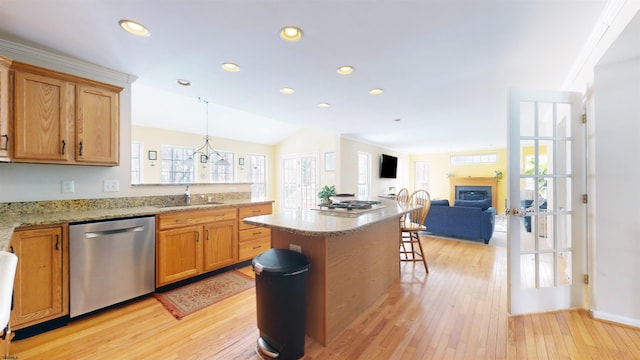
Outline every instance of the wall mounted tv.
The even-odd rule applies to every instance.
[[[390,155],[382,154],[380,158],[380,178],[396,178],[397,172],[397,157]]]

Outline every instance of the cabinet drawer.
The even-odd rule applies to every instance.
[[[239,208],[239,217],[242,218],[248,217],[255,216],[270,214],[272,213],[272,205],[270,204],[264,204],[266,205],[261,205],[242,207]]]
[[[198,211],[189,211],[158,215],[158,229],[162,230],[181,227],[191,225],[195,225],[225,220],[235,220],[237,212],[236,208],[231,208],[229,209],[221,209]]]
[[[244,242],[254,240],[258,238],[269,238],[270,240],[271,234],[271,229],[259,227],[249,229],[245,230],[241,230],[239,236],[239,241]]]
[[[239,247],[239,257],[241,261],[252,258],[256,256],[269,249],[271,245],[270,242],[270,238],[263,238],[241,243]]]

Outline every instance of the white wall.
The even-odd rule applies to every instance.
[[[342,193],[358,193],[358,152],[364,152],[370,154],[371,164],[371,199],[375,198],[380,195],[387,195],[389,187],[394,187],[398,190],[402,187],[407,187],[409,156],[392,150],[373,145],[360,142],[345,138],[340,138],[340,177],[337,186]],[[379,178],[380,166],[380,157],[383,153],[389,155],[398,156],[398,177],[394,179]]]
[[[640,194],[637,190],[640,173],[640,159],[638,145],[640,135],[640,57],[631,60],[596,67],[594,81],[595,107],[595,161],[597,165],[595,180],[597,210],[595,232],[595,255],[592,308],[596,317],[640,327],[640,307],[637,302],[640,297],[640,282],[637,277],[640,272],[640,222],[638,218],[638,204],[640,204]]]

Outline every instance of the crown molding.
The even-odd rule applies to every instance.
[[[121,72],[80,60],[71,58],[26,45],[2,39],[0,39],[0,55],[6,56],[12,60],[23,62],[29,64],[67,73],[99,81],[111,83],[116,83],[120,85],[131,84],[137,80],[137,76]]]

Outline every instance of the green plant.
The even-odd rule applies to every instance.
[[[336,195],[336,190],[334,185],[330,186],[326,185],[317,194],[319,198],[326,202],[330,201],[330,197]]]

